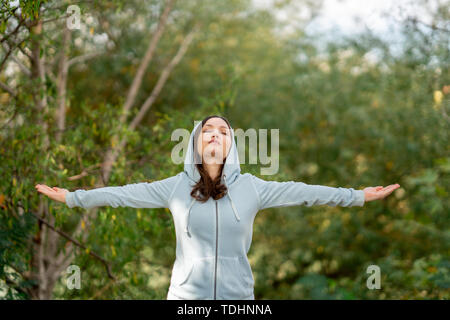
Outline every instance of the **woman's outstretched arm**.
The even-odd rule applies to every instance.
[[[383,188],[382,186],[364,188],[363,190],[355,190],[354,188],[332,187],[320,185],[312,185],[301,182],[287,181],[288,182],[267,181],[252,175],[252,180],[259,198],[260,210],[273,207],[281,207],[299,205],[311,206],[316,205],[343,206],[343,207],[358,206],[363,206],[365,202],[381,199],[387,196],[400,186],[399,184],[394,184]]]
[[[77,207],[81,207],[86,209],[103,206],[119,207],[148,208],[167,208],[169,205],[169,200],[175,188],[179,175],[176,175],[162,180],[151,182],[145,182],[129,184],[122,186],[115,186],[105,187],[88,190],[81,189],[71,192],[68,190],[55,187],[51,188],[45,185],[36,185],[36,190],[48,196],[54,200],[66,203],[69,208]]]

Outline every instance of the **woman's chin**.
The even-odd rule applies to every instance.
[[[224,162],[224,161],[223,157],[220,157],[208,156],[203,158],[203,163],[206,164],[223,164]]]

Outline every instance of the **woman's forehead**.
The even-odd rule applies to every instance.
[[[213,127],[229,129],[229,128],[227,124],[223,119],[219,118],[211,118],[207,120],[207,121],[204,125],[204,127]]]

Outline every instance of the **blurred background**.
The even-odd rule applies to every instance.
[[[20,1],[2,1],[0,17],[0,298],[5,299],[166,299],[175,253],[175,231],[169,210],[102,207],[85,211],[53,201],[34,190],[37,183],[75,190],[159,180],[179,173],[184,167],[170,162],[171,150],[177,143],[170,140],[172,131],[178,128],[192,130],[194,121],[213,113],[227,117],[234,128],[280,129],[280,170],[276,176],[259,176],[261,164],[241,164],[242,172],[250,172],[267,180],[294,181],[338,187],[361,188],[398,183],[402,186],[386,199],[351,208],[323,206],[278,208],[260,211],[255,219],[253,242],[248,254],[255,278],[255,299],[450,299],[449,125],[450,121],[450,1],[402,1],[272,0],[208,0]],[[81,289],[69,290],[66,285],[69,264],[81,267]],[[381,267],[381,289],[369,290],[366,284],[370,264]]]

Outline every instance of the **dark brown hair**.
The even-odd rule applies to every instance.
[[[211,196],[215,201],[223,197],[227,194],[227,189],[225,185],[221,183],[221,176],[224,164],[222,164],[219,176],[214,180],[212,180],[207,171],[203,167],[201,157],[198,153],[196,146],[196,142],[200,134],[203,127],[208,120],[215,117],[223,119],[231,130],[230,122],[225,118],[221,116],[216,115],[212,115],[203,119],[201,124],[198,128],[194,135],[194,140],[193,142],[195,162],[194,162],[200,174],[200,179],[193,188],[191,192],[191,196],[197,200],[201,202],[206,202]],[[226,162],[226,158],[224,162]]]

